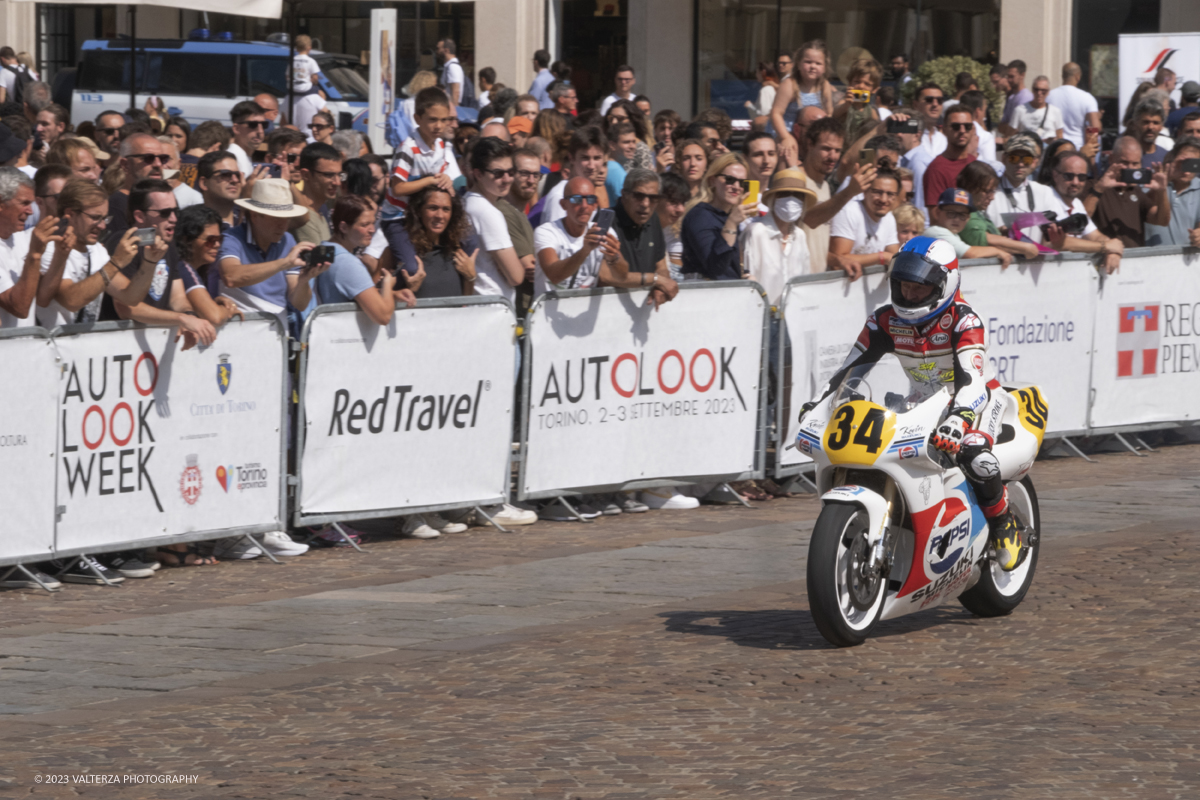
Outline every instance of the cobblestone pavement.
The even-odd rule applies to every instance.
[[[1200,446],[1184,446],[1140,458],[1127,454],[1042,461],[1035,468],[1046,534],[1038,574],[1027,601],[1009,618],[980,621],[955,604],[888,623],[864,646],[842,651],[825,646],[808,615],[803,576],[808,532],[819,508],[812,498],[604,519],[592,525],[542,523],[510,534],[481,529],[435,541],[378,541],[366,553],[324,550],[278,566],[251,561],[169,571],[118,589],[69,586],[61,593],[0,592],[0,795],[47,797],[220,798],[632,798],[815,797],[1191,798],[1200,795],[1200,656],[1196,655]],[[148,774],[196,776],[185,785],[47,784],[48,776],[77,776]]]

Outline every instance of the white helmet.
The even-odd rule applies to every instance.
[[[928,321],[944,311],[954,300],[958,293],[960,282],[957,253],[949,242],[925,236],[919,236],[909,240],[893,258],[889,271],[892,305],[897,316],[913,324],[918,324]],[[905,300],[901,287],[902,282],[911,282],[934,287],[934,291],[917,305]]]

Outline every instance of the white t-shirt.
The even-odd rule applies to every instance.
[[[48,328],[80,322],[92,322],[98,320],[104,292],[102,291],[79,312],[68,311],[56,301],[51,301],[47,307],[37,309],[38,324]],[[85,253],[72,248],[62,274],[62,279],[78,283],[103,267],[111,258],[104,247],[98,243],[88,246]],[[46,273],[49,269],[58,243],[50,242],[41,262],[41,273]]]
[[[1053,196],[1056,203],[1055,207],[1047,210],[1053,210],[1058,214],[1057,219],[1059,221],[1065,220],[1070,215],[1080,213],[1087,216],[1087,211],[1078,197],[1072,199],[1071,203],[1068,204],[1056,190],[1052,190]],[[1085,236],[1098,230],[1092,219],[1088,215],[1088,222],[1082,234],[1078,234],[1078,236]]]
[[[1086,115],[1099,111],[1096,97],[1076,86],[1064,85],[1051,90],[1046,100],[1061,111],[1065,138],[1073,142],[1077,148],[1081,148],[1085,141]]]
[[[1042,108],[1038,109],[1033,107],[1031,103],[1025,103],[1016,108],[1013,115],[1012,127],[1019,131],[1024,130],[1032,132],[1042,140],[1053,139],[1057,137],[1057,131],[1064,128],[1062,112],[1052,104],[1048,103]]]
[[[15,83],[16,74],[5,67],[0,67],[0,88],[6,89],[6,102],[14,102],[11,96]]]
[[[389,245],[382,229],[382,225],[377,223],[376,229],[368,246],[364,249],[363,254],[377,259],[381,257]]]
[[[986,161],[992,162],[996,161],[996,147],[995,136],[979,123],[975,122],[975,130],[979,141],[977,151],[978,157]]]
[[[606,115],[610,107],[616,102],[622,99],[619,95],[614,92],[604,99],[600,107],[601,116]],[[631,94],[630,99],[635,95]]]
[[[544,225],[562,218],[566,216],[566,212],[562,207],[560,201],[563,199],[566,185],[568,181],[564,179],[551,188],[547,194],[540,219],[540,224]]]
[[[173,188],[172,192],[180,208],[203,204],[204,200],[202,194],[186,184],[182,183],[178,186]]]
[[[36,176],[37,169],[34,166],[27,165],[15,167],[19,170],[25,174],[32,179]]]
[[[234,156],[237,161],[239,170],[243,175],[243,179],[253,174],[254,166],[250,156],[235,142],[231,141],[226,150]]]
[[[540,252],[545,249],[553,249],[560,259],[569,258],[583,248],[587,227],[584,233],[577,237],[572,236],[565,226],[565,218],[541,225],[534,231],[534,252],[537,263],[534,280],[534,296],[540,295],[553,288],[561,290],[594,288],[598,285],[599,272],[603,257],[603,251],[598,248],[592,251],[574,275],[558,283],[551,283],[541,268]],[[610,231],[610,238],[616,239]]]
[[[506,220],[502,212],[485,197],[476,192],[469,192],[464,198],[465,209],[480,244],[476,260],[476,270],[475,293],[479,295],[500,295],[511,301],[515,301],[515,289],[502,275],[492,256],[492,252],[513,247]]]
[[[1028,178],[1020,187],[1011,187],[1006,176],[1001,178],[993,200],[986,211],[986,215],[999,229],[1007,226],[1002,218],[1002,214],[1034,211],[1061,210],[1061,205],[1055,197],[1053,189]],[[1023,233],[1032,241],[1040,243],[1042,238],[1040,227],[1022,228]]]
[[[459,97],[461,102],[465,81],[464,72],[457,58],[452,58],[444,65],[441,84],[445,89],[448,95],[451,94],[450,87],[454,84],[458,84],[460,87]]]
[[[849,202],[832,220],[830,236],[849,240],[854,243],[850,254],[869,254],[881,252],[888,246],[899,244],[895,219],[891,211],[876,222],[868,216],[863,200]]]
[[[31,232],[26,230],[16,232],[7,239],[0,239],[0,292],[8,291],[18,282],[23,272],[31,241]],[[0,329],[23,327],[32,327],[36,325],[35,315],[31,312],[36,306],[36,301],[31,300],[29,313],[25,319],[16,317],[0,308]]]
[[[321,71],[317,61],[307,54],[296,54],[293,63],[293,87],[296,92],[309,92],[313,86],[312,78]]]

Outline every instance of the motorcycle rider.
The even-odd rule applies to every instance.
[[[846,361],[830,381],[820,400],[803,404],[800,419],[837,387],[852,368],[877,361],[888,353],[894,353],[911,378],[932,388],[953,382],[953,400],[947,417],[939,424],[929,444],[953,456],[974,488],[987,522],[1000,566],[1008,572],[1021,565],[1028,553],[1010,508],[998,461],[991,448],[1000,431],[1005,394],[997,380],[985,380],[986,350],[982,320],[962,298],[957,256],[951,243],[921,235],[908,241],[892,259],[889,274],[892,303],[872,312]]]

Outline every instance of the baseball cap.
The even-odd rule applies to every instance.
[[[960,205],[965,207],[971,211],[975,211],[970,194],[966,190],[955,188],[946,188],[939,197],[938,206],[940,207],[950,205]]]
[[[1200,99],[1200,82],[1194,81],[1187,81],[1182,86],[1180,90],[1182,99],[1190,101]]]
[[[526,117],[522,116],[514,116],[507,122],[507,128],[512,135],[519,132],[527,134],[531,134],[533,130],[533,122]]]
[[[1027,152],[1035,156],[1041,155],[1042,150],[1041,141],[1035,136],[1025,132],[1020,132],[1008,138],[1004,145],[1004,154],[1015,152]]]
[[[17,156],[26,148],[27,140],[18,138],[6,125],[0,124],[0,162],[5,162],[11,160]]]

